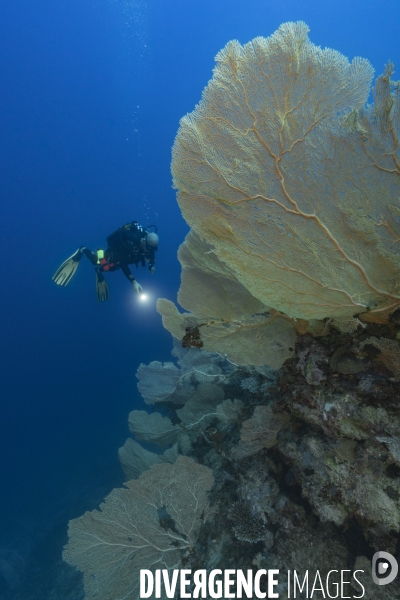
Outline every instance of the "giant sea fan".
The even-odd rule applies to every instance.
[[[307,37],[308,29],[303,22],[283,24],[270,38],[257,38],[244,46],[233,40],[217,55],[214,73],[196,110],[182,119],[173,150],[172,171],[182,213],[192,229],[212,246],[217,257],[255,299],[294,318],[315,319],[350,316],[356,313],[396,306],[400,301],[400,271],[399,250],[400,228],[399,87],[390,80],[392,64],[377,81],[374,105],[365,108],[374,71],[367,60],[356,57],[351,64],[341,53],[313,45]]]
[[[214,480],[211,470],[186,457],[179,457],[175,464],[155,464],[137,480],[125,483],[126,489],[115,489],[107,497],[98,510],[87,512],[81,517],[69,522],[69,541],[64,550],[63,557],[68,563],[75,566],[84,573],[86,600],[104,599],[111,600],[139,600],[139,579],[140,569],[172,569],[181,567],[182,551],[192,549],[208,506],[207,492],[212,488]],[[160,523],[160,511],[164,511],[169,525]]]

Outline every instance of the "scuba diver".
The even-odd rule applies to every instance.
[[[144,229],[137,221],[132,221],[108,236],[106,241],[108,246],[106,250],[99,249],[94,253],[84,246],[81,247],[58,268],[52,279],[57,285],[65,286],[70,282],[78,267],[81,259],[84,254],[95,267],[96,277],[96,289],[98,301],[102,302],[108,300],[109,296],[107,283],[102,273],[120,269],[131,283],[133,288],[139,295],[143,292],[142,287],[133,276],[129,268],[130,264],[141,265],[145,267],[147,261],[151,275],[155,272],[155,253],[158,247],[159,239],[156,225],[150,225]],[[148,230],[154,227],[154,231]]]

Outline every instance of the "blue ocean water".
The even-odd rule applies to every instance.
[[[193,109],[212,74],[215,54],[232,38],[244,43],[257,36],[269,36],[284,21],[304,20],[309,26],[312,43],[333,48],[349,57],[366,56],[379,74],[389,59],[400,66],[398,31],[400,8],[397,0],[366,1],[264,0],[146,0],[88,0],[19,2],[2,5],[0,23],[1,230],[0,241],[1,255],[0,418],[1,478],[0,513],[0,598],[50,598],[43,580],[47,565],[38,563],[38,575],[27,591],[24,570],[37,546],[56,529],[60,534],[50,538],[54,555],[61,554],[69,519],[95,507],[105,494],[123,480],[116,453],[127,437],[127,414],[141,404],[134,373],[141,362],[170,359],[171,339],[154,308],[157,296],[176,300],[181,270],[175,254],[188,229],[180,214],[171,185],[170,164],[171,149],[181,116]],[[109,275],[110,302],[97,304],[93,268],[85,261],[68,288],[58,288],[50,279],[59,264],[83,243],[93,249],[104,246],[107,235],[133,218],[144,224],[157,223],[161,240],[155,276],[139,271],[137,277],[152,299],[145,306],[138,303],[121,272]]]

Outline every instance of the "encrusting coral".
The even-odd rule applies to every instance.
[[[400,379],[400,344],[397,340],[372,337],[365,340],[362,345],[364,346],[369,344],[377,348],[380,352],[379,359],[392,373],[396,381]]]
[[[250,506],[243,502],[235,502],[229,510],[228,515],[233,524],[232,528],[238,540],[254,543],[262,540],[265,534],[265,523],[258,517],[256,517],[252,514]]]

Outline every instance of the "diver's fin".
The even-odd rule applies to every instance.
[[[109,299],[108,285],[102,274],[96,271],[96,289],[97,297],[99,302],[103,302]]]
[[[52,279],[56,284],[61,286],[65,286],[69,283],[76,271],[79,265],[79,262],[83,255],[82,249],[79,249],[61,265],[53,276]]]

